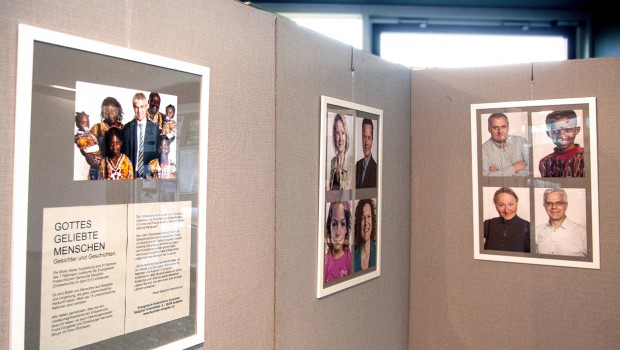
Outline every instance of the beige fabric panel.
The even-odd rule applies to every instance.
[[[409,287],[409,190],[410,186],[409,159],[410,149],[409,70],[403,67],[391,64],[358,50],[353,50],[353,65],[356,73],[351,72],[352,48],[302,28],[287,19],[279,19],[277,23],[276,160],[276,284],[275,335],[276,349],[403,349],[407,347],[408,297],[404,295]],[[381,276],[317,300],[316,290],[318,227],[320,120],[321,95],[332,97],[380,109],[384,112],[383,135],[383,211]]]
[[[409,344],[410,349],[595,349],[616,349],[619,340],[617,326],[620,321],[620,309],[618,302],[620,277],[620,237],[616,234],[619,221],[613,204],[620,196],[616,175],[620,171],[616,144],[619,134],[613,123],[616,119],[620,92],[620,58],[611,58],[469,69],[412,71],[412,218]],[[473,257],[470,116],[470,103],[481,103],[583,97],[597,97],[601,269],[597,270],[476,260]]]
[[[0,348],[8,350],[10,330],[8,326],[10,322],[10,304],[11,266],[12,217],[13,169],[13,152],[15,137],[14,130],[16,66],[17,62],[17,22],[3,20],[0,31],[0,36],[4,39],[3,50],[0,57],[0,76],[3,80],[0,96],[0,102],[4,107],[4,127],[0,128],[0,137],[4,142],[0,143],[0,166],[3,170],[0,174],[0,191],[4,194],[0,200],[0,209],[3,213],[0,217],[0,249],[7,252],[0,257],[0,285],[3,286],[0,295],[0,323],[4,326],[0,327]],[[7,8],[15,8],[23,6],[23,2],[14,1],[3,6]],[[26,13],[25,9],[15,10],[22,15]]]
[[[197,64],[211,67],[207,213],[205,343],[201,348],[215,349],[248,348],[270,349],[274,347],[274,293],[275,157],[274,109],[275,55],[274,45],[275,17],[231,0],[198,1],[189,0],[179,4],[165,3],[155,4],[145,1],[109,1],[100,6],[85,6],[84,2],[72,0],[55,1],[9,1],[4,2],[0,35],[4,41],[0,62],[0,74],[3,78],[0,99],[4,108],[4,122],[0,135],[5,142],[0,143],[0,167],[0,189],[3,194],[0,204],[3,213],[0,217],[0,247],[8,253],[0,256],[0,285],[5,286],[0,298],[0,325],[0,349],[9,348],[9,301],[11,228],[16,67],[17,57],[17,24],[23,23]]]

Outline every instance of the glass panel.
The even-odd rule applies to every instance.
[[[302,26],[357,48],[362,50],[363,36],[363,24],[361,16],[357,14],[317,14],[283,13],[279,14],[290,19]]]
[[[381,58],[413,68],[426,68],[441,67],[448,68],[485,66],[533,62],[567,60],[568,44],[567,39],[561,36],[494,35],[439,34],[435,33],[381,33],[380,46]]]

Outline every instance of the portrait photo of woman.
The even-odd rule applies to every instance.
[[[362,199],[357,204],[355,214],[354,247],[354,272],[361,271],[376,266],[377,230],[377,219],[375,202],[371,199]]]
[[[113,97],[107,97],[102,101],[101,106],[100,115],[101,121],[92,127],[91,131],[98,141],[102,155],[106,156],[107,149],[105,142],[105,134],[109,129],[114,127],[122,130],[123,126],[122,119],[123,121],[123,109],[117,99]]]
[[[331,138],[334,154],[330,162],[327,190],[336,190],[353,189],[355,179],[354,168],[354,164],[350,154],[348,152],[350,148],[350,137],[351,131],[349,130],[352,117],[348,116],[343,116],[337,113],[333,118],[333,122],[331,125]]]
[[[509,187],[499,187],[493,194],[493,204],[498,216],[484,220],[484,250],[490,250],[509,251],[530,253],[530,224],[528,215],[527,220],[520,217],[519,213],[529,213],[529,205],[526,211],[519,211],[519,197],[516,191]],[[523,203],[529,203],[528,189],[523,189],[526,191],[522,191]]]

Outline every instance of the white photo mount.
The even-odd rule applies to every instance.
[[[317,298],[321,298],[377,277],[381,275],[381,221],[382,199],[382,154],[383,114],[382,110],[327,96],[321,96],[321,113],[318,222],[317,267]],[[343,250],[345,255],[339,259],[346,266],[347,262],[341,259],[346,259],[350,265],[347,272],[346,268],[333,280],[334,275],[326,265],[330,249],[329,230],[327,226],[331,204],[347,203],[341,206],[348,211],[348,231]],[[332,165],[338,151],[334,141],[334,126],[336,118],[341,118],[345,127],[348,141],[346,156],[349,165],[346,169],[347,176],[342,177],[337,186],[334,185]],[[369,240],[372,245],[368,266],[361,266],[362,247],[356,249],[355,242],[356,232],[361,235],[364,210],[369,212],[368,216],[372,217],[372,232]],[[373,177],[375,172],[363,172],[372,182],[365,182],[357,178],[357,162],[372,158],[376,165],[376,181]],[[371,147],[364,150],[363,138],[366,131],[366,138],[372,129]],[[365,156],[370,149],[371,157]]]
[[[15,127],[10,342],[10,349],[37,348],[59,348],[54,340],[72,333],[78,342],[72,345],[88,347],[96,342],[97,346],[117,347],[130,342],[138,348],[168,349],[187,348],[204,342],[204,312],[206,224],[209,68],[49,30],[20,24],[19,31]],[[157,91],[178,97],[177,115],[199,124],[198,144],[191,145],[182,129],[175,140],[179,152],[193,149],[202,157],[188,166],[178,169],[177,179],[109,181],[73,181],[73,167],[76,85],[78,81],[138,91]],[[116,306],[108,307],[103,300],[96,305],[91,301],[119,295],[130,297],[138,290],[148,291],[151,301],[131,300],[137,306],[134,314],[150,318],[150,328],[124,325],[110,337],[95,326],[98,319],[106,319]],[[192,178],[194,191],[181,194],[179,183]],[[106,258],[128,253],[133,255],[132,265],[121,259],[105,262]],[[62,319],[63,310],[82,316],[81,320]],[[133,106],[123,105],[126,119],[134,117]],[[144,274],[156,270],[164,277],[155,283],[154,273],[147,279]],[[108,242],[112,221],[119,236]],[[52,332],[42,335],[42,324],[51,324]],[[152,238],[154,234],[167,238],[166,246]],[[100,336],[82,338],[81,329]],[[134,285],[134,291],[119,288],[126,283]],[[178,313],[179,304],[188,309]],[[117,244],[119,238],[130,243]],[[163,269],[166,263],[175,269]],[[126,281],[121,275],[134,277]],[[54,299],[53,307],[45,303]],[[53,290],[63,287],[62,294]]]
[[[474,258],[478,260],[484,260],[595,269],[600,269],[599,225],[598,202],[598,178],[596,98],[592,97],[522,101],[471,104],[471,115],[473,214],[473,226]],[[518,196],[518,208],[517,215],[530,223],[529,252],[506,251],[495,249],[485,249],[484,221],[498,216],[493,198],[494,193],[502,187],[511,188]],[[526,146],[529,159],[529,171],[520,174],[497,176],[484,171],[483,166],[485,155],[482,146],[487,140],[491,141],[488,120],[492,113],[504,113],[509,121],[509,134],[526,139]],[[574,139],[574,143],[579,145],[584,149],[583,156],[584,171],[575,177],[544,174],[541,170],[546,171],[541,161],[547,155],[554,154],[554,145],[546,125],[546,116],[555,111],[575,111],[580,131]],[[557,189],[564,190],[568,198],[568,204],[565,210],[566,216],[587,230],[587,251],[584,256],[573,253],[557,253],[542,248],[544,227],[549,221],[549,215],[546,211],[543,198],[546,189]]]

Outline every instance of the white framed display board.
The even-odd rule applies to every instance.
[[[206,224],[209,68],[32,26],[19,25],[17,93],[15,124],[10,345],[12,349],[87,349],[102,348],[169,349],[187,348],[204,342],[204,279]]]
[[[598,175],[596,101],[594,97],[473,104],[471,108],[473,218],[474,259],[595,269],[600,269],[598,198]]]
[[[318,227],[317,272],[317,297],[321,298],[379,276],[381,272],[381,255],[382,147],[383,111],[378,109],[322,95],[321,102],[321,113]]]

